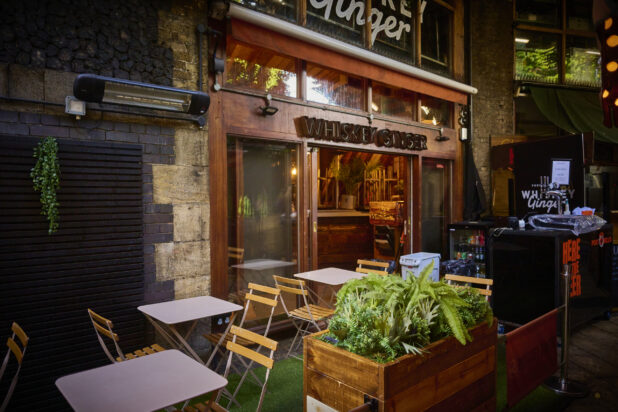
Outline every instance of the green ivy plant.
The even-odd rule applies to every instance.
[[[30,176],[33,181],[33,187],[35,191],[40,192],[40,200],[42,208],[41,214],[46,216],[49,223],[48,233],[51,234],[57,231],[58,227],[58,203],[56,193],[60,186],[59,182],[60,174],[59,162],[57,157],[58,145],[55,138],[51,137],[46,137],[40,141],[34,149],[33,157],[37,159],[35,166],[31,170]]]

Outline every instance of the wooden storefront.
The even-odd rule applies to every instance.
[[[295,248],[293,273],[317,268],[318,253],[324,254],[324,248],[319,248],[317,175],[319,166],[315,151],[324,149],[396,156],[402,159],[401,168],[405,183],[402,196],[405,202],[407,219],[405,231],[407,235],[402,254],[422,250],[423,167],[430,159],[444,167],[446,224],[461,219],[463,183],[462,160],[462,144],[459,140],[458,112],[467,102],[467,94],[462,90],[414,76],[332,50],[299,38],[235,17],[234,9],[241,6],[232,5],[232,20],[216,23],[222,32],[226,33],[227,53],[231,52],[230,44],[248,45],[258,51],[252,58],[259,60],[260,51],[269,55],[270,61],[276,60],[276,56],[284,56],[294,62],[297,94],[293,97],[273,95],[272,99],[267,98],[267,91],[236,87],[224,73],[211,74],[211,82],[222,85],[220,91],[212,92],[209,113],[210,245],[212,282],[211,295],[227,298],[231,289],[228,275],[235,262],[237,249],[244,249],[232,240],[235,235],[228,222],[231,214],[242,213],[239,198],[230,199],[230,191],[243,190],[242,186],[231,181],[240,173],[233,156],[242,156],[242,148],[233,153],[229,148],[244,144],[283,145],[291,149],[295,183],[294,208],[295,221],[291,238]],[[372,112],[371,84],[384,84],[449,103],[449,119],[437,126],[414,120],[407,120]],[[307,95],[307,81],[316,65],[361,79],[363,107],[359,110],[312,101]],[[451,52],[451,70],[454,78],[463,78],[463,29],[462,2],[456,0],[453,7],[453,24]],[[306,121],[324,121],[325,127],[337,130],[307,137]],[[354,135],[346,137],[343,128],[356,131],[362,136],[361,128],[367,128],[372,139]],[[217,56],[229,62],[225,46],[220,45]],[[277,109],[273,115],[264,114],[264,109],[270,106]],[[372,233],[365,228],[362,236],[371,237]],[[347,242],[342,236],[338,243]]]

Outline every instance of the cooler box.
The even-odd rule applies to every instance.
[[[440,258],[440,254],[436,253],[420,252],[407,255],[401,256],[400,261],[402,275],[403,279],[407,279],[409,271],[415,276],[418,277],[423,269],[433,261],[433,269],[429,276],[430,279],[436,282],[439,281]]]

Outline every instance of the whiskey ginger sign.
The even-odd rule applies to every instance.
[[[312,138],[319,140],[326,140],[338,142],[365,144],[374,144],[380,147],[397,148],[418,151],[427,150],[427,137],[424,135],[387,129],[379,129],[375,127],[340,122],[303,116],[297,119],[298,132],[301,137]]]

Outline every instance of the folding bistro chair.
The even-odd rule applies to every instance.
[[[244,358],[249,359],[251,363],[256,362],[266,368],[266,375],[263,383],[256,412],[260,412],[265,394],[269,375],[274,365],[274,361],[273,357],[278,345],[276,341],[237,326],[232,326],[229,333],[232,337],[231,341],[227,342],[226,347],[229,353],[225,371],[224,378],[227,378],[231,369],[234,354],[238,355],[239,360],[246,366],[251,367],[247,363]],[[235,399],[244,381],[246,374],[241,377],[241,378],[233,394],[224,389],[220,390],[215,398],[214,394],[208,404],[201,404],[185,407],[183,411],[192,412],[213,410],[218,411],[228,411],[219,404],[220,398],[223,396],[228,398],[228,402],[227,409],[233,402],[236,403]],[[240,341],[247,342],[253,345],[259,345],[258,350],[253,350],[240,343]],[[257,351],[263,347],[270,350],[269,356],[263,355]]]
[[[165,349],[159,345],[155,344],[133,352],[125,354],[118,345],[119,335],[113,332],[113,323],[109,320],[99,315],[90,309],[88,309],[88,313],[100,344],[104,352],[113,364],[114,363],[119,362],[138,357],[144,356],[158,352],[164,351]],[[110,352],[102,336],[112,340],[118,356],[115,358]]]
[[[287,315],[292,321],[297,330],[296,334],[287,355],[288,357],[296,345],[296,340],[300,337],[299,345],[302,341],[302,337],[308,333],[312,324],[318,331],[322,330],[317,322],[328,319],[335,311],[332,309],[308,303],[307,296],[309,293],[305,286],[305,281],[298,279],[294,279],[273,275],[276,287],[281,291],[293,295],[295,299],[302,296],[302,302],[301,306],[290,311],[285,303],[284,295],[282,297],[281,302]]]
[[[489,298],[492,294],[491,286],[493,285],[493,279],[470,277],[451,274],[447,274],[443,277],[449,285],[459,288],[464,287],[470,287],[476,290],[480,294],[485,296],[486,301],[489,301]],[[474,287],[478,285],[479,287]]]
[[[280,295],[279,289],[274,288],[254,283],[248,283],[249,290],[244,297],[246,301],[244,311],[238,326],[242,329],[251,304],[256,305],[264,305],[270,308],[270,312],[264,332],[262,336],[266,337],[269,331],[275,309],[278,303],[278,299]],[[217,352],[223,357],[225,353],[221,346],[224,343],[230,342],[232,338],[230,333],[226,334],[220,333],[203,334],[203,336],[212,343],[214,348],[210,358],[213,358]],[[253,342],[246,340],[237,335],[236,342],[244,346],[250,346],[254,344]],[[260,386],[262,383],[249,368],[243,374],[250,372]],[[263,295],[256,294],[255,292],[261,292]]]
[[[387,275],[390,264],[386,262],[379,262],[367,260],[357,259],[357,265],[356,272],[370,274],[368,273],[372,273],[382,275]]]
[[[10,359],[12,353],[18,365],[5,397],[0,407],[0,412],[4,412],[10,400],[18,380],[19,373],[21,368],[23,358],[25,354],[29,338],[20,326],[14,321],[11,327],[12,332],[12,336],[7,339],[7,346],[8,348],[1,367],[0,368],[0,381],[1,381]],[[21,344],[21,348],[15,340],[16,336]]]

